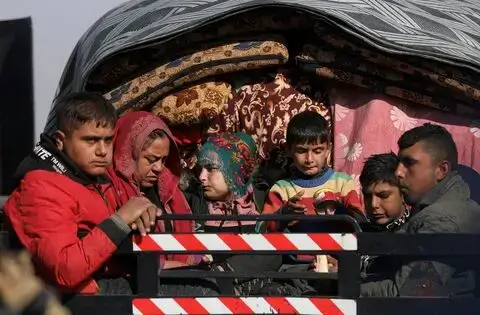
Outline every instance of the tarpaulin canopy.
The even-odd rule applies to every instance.
[[[62,96],[71,92],[84,90],[89,73],[108,58],[123,51],[144,45],[165,41],[199,27],[239,13],[266,6],[280,6],[309,12],[378,48],[392,53],[410,55],[439,60],[461,67],[466,67],[476,70],[480,69],[480,2],[475,0],[465,1],[405,0],[304,0],[300,1],[288,0],[173,0],[169,1],[151,0],[132,0],[124,3],[108,12],[89,28],[77,44],[66,66],[58,88],[57,95]],[[45,127],[46,131],[51,130],[55,123],[52,112]]]

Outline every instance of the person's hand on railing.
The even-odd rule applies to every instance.
[[[134,230],[138,230],[141,235],[144,236],[151,231],[151,229],[155,224],[157,214],[158,210],[156,206],[150,202],[147,198],[143,197],[133,197],[127,202],[117,211],[117,215],[128,225]]]
[[[304,214],[307,210],[306,206],[301,203],[302,197],[304,195],[304,191],[302,190],[301,190],[287,201],[283,207],[281,209],[281,213],[284,214],[290,214],[288,215],[297,214]]]
[[[334,273],[338,272],[338,263],[337,259],[329,255],[316,255],[311,267],[312,268],[314,272],[330,273]]]

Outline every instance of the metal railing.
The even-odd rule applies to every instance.
[[[324,222],[345,222],[351,227],[353,233],[311,233],[293,234],[275,233],[253,234],[211,233],[151,234],[143,238],[136,236],[118,248],[118,253],[137,255],[137,288],[134,296],[86,296],[78,295],[65,303],[75,314],[260,314],[346,314],[350,315],[443,314],[478,314],[480,310],[480,300],[475,298],[442,298],[428,297],[360,298],[360,258],[361,254],[380,255],[440,256],[460,255],[468,259],[480,260],[480,247],[476,245],[479,239],[479,235],[444,234],[395,234],[361,233],[358,224],[348,216],[263,216],[205,216],[191,215],[187,216],[165,215],[161,219],[232,220],[303,220]],[[290,274],[290,278],[301,278],[320,281],[329,280],[336,280],[338,285],[338,296],[311,296],[289,297],[264,296],[244,297],[235,296],[203,297],[192,297],[158,296],[158,284],[157,277],[159,253],[229,253],[262,255],[267,254],[335,254],[338,259],[338,274],[315,273],[311,272]],[[284,272],[272,272],[259,274],[232,272],[198,271],[189,274],[187,270],[165,270],[159,273],[160,279],[165,278],[249,278],[256,277],[281,278],[286,277]]]

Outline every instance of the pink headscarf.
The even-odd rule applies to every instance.
[[[126,203],[131,197],[141,196],[140,189],[135,183],[133,177],[136,167],[136,162],[144,145],[148,139],[148,137],[154,130],[163,130],[170,140],[170,153],[166,160],[164,168],[158,178],[158,195],[160,200],[164,206],[167,213],[182,214],[191,214],[191,210],[184,196],[178,187],[181,171],[180,157],[178,149],[173,139],[172,133],[164,122],[158,117],[151,113],[139,111],[124,114],[119,120],[115,129],[113,162],[113,166],[108,170],[108,174],[117,193],[119,200],[117,202],[122,205]],[[174,232],[179,233],[191,233],[193,230],[194,222],[187,220],[175,220],[172,225]],[[187,262],[187,255],[169,255],[169,260],[176,260]],[[164,226],[161,220],[158,219],[157,230],[164,231]]]

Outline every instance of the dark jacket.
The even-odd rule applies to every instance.
[[[391,273],[387,273],[383,280],[364,283],[361,287],[361,296],[470,296],[475,294],[475,280],[476,262],[467,259],[447,256],[446,258],[432,258],[428,260],[424,257],[400,257],[397,269],[393,264]],[[411,216],[407,223],[401,227],[398,233],[453,233],[480,234],[480,206],[470,199],[470,193],[467,185],[456,172],[452,172],[423,198],[418,204],[413,207]]]
[[[385,255],[381,256],[369,255],[362,255],[361,260],[361,274],[363,279],[370,281],[374,281],[379,277],[384,278],[387,273],[391,271],[392,267],[396,262],[396,257]],[[411,211],[406,208],[402,215],[386,225],[379,225],[365,222],[359,226],[361,226],[362,232],[375,233],[397,233],[409,219]]]
[[[90,178],[84,174],[61,152],[57,149],[52,139],[42,135],[41,140],[34,150],[20,165],[17,171],[18,186],[4,205],[4,211],[10,225],[21,244],[30,252],[37,267],[37,271],[44,280],[65,292],[97,293],[99,289],[94,278],[100,273],[111,273],[119,264],[107,264],[121,242],[126,239],[130,231],[129,227],[112,215],[116,209],[114,193],[110,183],[104,178]]]

